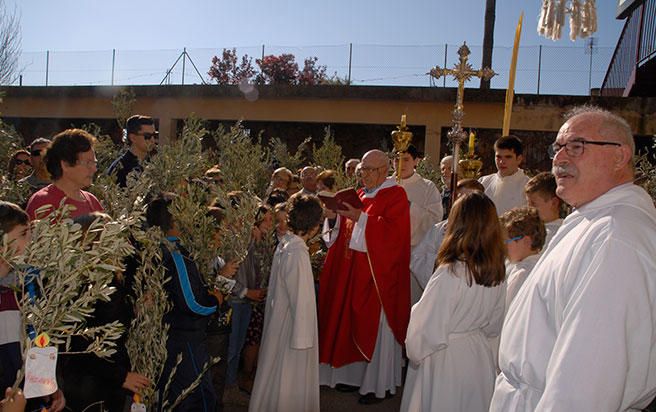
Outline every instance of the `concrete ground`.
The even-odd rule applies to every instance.
[[[395,412],[399,411],[401,402],[402,388],[399,388],[398,392],[393,398],[387,399],[378,404],[372,405],[362,405],[358,403],[359,394],[357,392],[349,393],[342,393],[328,387],[322,386],[320,390],[320,401],[321,411],[330,412],[349,412],[358,411]],[[248,407],[235,407],[231,405],[225,405],[225,412],[246,412]]]

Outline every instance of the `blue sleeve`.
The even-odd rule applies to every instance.
[[[217,309],[217,305],[208,306],[209,296],[205,300],[205,304],[199,303],[197,296],[201,295],[203,287],[199,278],[197,271],[193,271],[197,276],[192,279],[189,274],[183,257],[179,251],[172,251],[171,256],[176,268],[177,278],[181,289],[185,304],[190,311],[197,315],[206,316],[213,314]]]

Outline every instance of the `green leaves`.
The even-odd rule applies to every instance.
[[[129,116],[131,116],[134,112],[134,107],[136,103],[136,96],[134,92],[131,88],[123,88],[113,96],[111,102],[114,113],[118,126],[122,129],[126,127],[126,122]]]
[[[211,165],[210,159],[201,150],[201,139],[207,132],[200,119],[192,116],[186,120],[180,139],[159,146],[158,153],[145,163],[144,171],[138,179],[141,185],[148,184],[149,190],[145,192],[139,190],[140,194],[166,192],[176,192],[183,187],[186,181],[193,178],[202,176]],[[136,188],[127,184],[132,192]]]
[[[223,191],[218,191],[217,198],[221,204],[225,205],[225,217],[220,228],[220,236],[221,242],[218,248],[218,255],[222,256],[226,261],[232,261],[241,262],[246,257],[249,244],[251,240],[251,232],[255,222],[255,216],[258,205],[260,202],[259,198],[250,192],[242,192],[231,197]]]
[[[436,187],[441,188],[443,184],[440,171],[434,167],[431,159],[427,156],[420,161],[416,168],[417,173],[418,173],[424,178],[429,180],[434,183]]]
[[[282,140],[276,137],[271,139],[269,143],[271,157],[277,161],[279,167],[286,167],[294,173],[303,165],[305,161],[303,152],[301,149],[310,143],[311,139],[310,137],[306,138],[298,147],[296,151],[293,155],[289,152],[287,144]]]
[[[636,183],[645,189],[656,203],[656,168],[650,161],[647,153],[640,156],[636,159],[636,177],[637,175]],[[656,149],[656,142],[654,145],[654,149]]]
[[[196,263],[200,271],[205,274],[208,281],[212,261],[216,255],[214,244],[214,234],[218,226],[213,218],[207,215],[207,207],[214,198],[215,188],[198,183],[193,182],[181,188],[178,195],[171,204],[170,211],[175,221],[182,233],[181,238],[184,245],[190,252],[192,258]]]
[[[72,336],[83,336],[92,342],[86,351],[101,357],[110,356],[114,351],[114,342],[120,335],[123,326],[116,322],[91,328],[87,327],[86,322],[92,316],[97,300],[107,300],[114,290],[109,284],[113,279],[117,270],[122,270],[122,260],[134,250],[127,237],[131,223],[122,219],[107,224],[98,218],[85,234],[79,224],[74,224],[67,218],[69,207],[65,206],[44,219],[33,223],[33,239],[24,256],[8,256],[3,254],[9,249],[3,248],[1,258],[9,262],[15,269],[18,279],[16,287],[21,291],[19,306],[23,323],[37,334],[47,333],[53,344],[63,345],[59,352],[69,351]],[[23,357],[32,345],[31,340],[25,337]],[[27,264],[38,269],[39,275],[35,278]],[[30,282],[37,295],[32,297],[28,291]]]
[[[229,191],[239,190],[251,192],[263,196],[269,182],[270,174],[270,155],[268,149],[261,144],[261,136],[253,140],[247,131],[238,123],[228,131],[221,127],[215,132],[213,137],[217,143],[219,155],[218,161],[224,176],[224,190]]]
[[[345,175],[343,166],[345,158],[342,153],[342,147],[336,143],[330,127],[326,127],[323,142],[320,148],[313,145],[313,154],[314,164],[323,167],[325,171],[329,169],[335,171],[335,181],[336,189],[338,190],[349,187],[353,187],[357,184],[355,178],[350,178]]]
[[[138,230],[132,232],[139,246],[137,252],[136,257],[139,263],[133,282],[134,306],[135,315],[130,326],[126,342],[127,350],[133,370],[147,377],[153,384],[142,391],[141,395],[144,405],[154,405],[156,398],[156,386],[160,379],[167,356],[166,343],[168,335],[169,326],[163,322],[163,317],[170,310],[171,305],[164,287],[169,280],[166,276],[165,267],[160,263],[162,258],[160,244],[163,235],[159,229],[153,228],[146,231]]]

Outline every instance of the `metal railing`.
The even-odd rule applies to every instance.
[[[656,0],[646,0],[642,6],[642,20],[641,22],[642,26],[640,40],[640,45],[637,64],[640,65],[649,59],[656,56]]]
[[[629,92],[635,79],[635,71],[642,64],[652,58],[656,58],[656,0],[647,0],[641,5],[637,7],[627,19],[610,62],[608,69],[601,87],[600,94],[604,96],[622,96]]]
[[[128,85],[213,83],[207,74],[213,56],[221,54],[222,49],[187,49],[181,50],[133,50],[24,52],[21,57],[21,76],[16,85],[44,86],[49,85]],[[436,81],[428,75],[429,70],[437,65],[450,67],[456,63],[458,45],[413,45],[409,46],[346,44],[323,46],[271,46],[236,47],[238,56],[249,55],[256,70],[255,59],[265,55],[294,54],[300,66],[307,57],[318,57],[318,64],[326,66],[328,75],[349,81],[350,85],[370,85],[448,87],[456,87],[456,83],[450,79]],[[613,47],[596,47],[592,50],[582,45],[577,47],[551,46],[524,46],[520,48],[515,87],[516,93],[543,94],[588,95],[591,88],[600,87],[613,53]],[[506,89],[512,47],[495,47],[493,53],[493,69],[499,74],[491,80],[491,88]],[[469,46],[471,50],[470,62],[475,68],[481,65],[482,46]],[[466,87],[479,87],[478,82],[471,81]]]

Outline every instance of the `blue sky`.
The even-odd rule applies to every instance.
[[[481,0],[409,0],[332,0],[328,1],[270,0],[163,1],[31,0],[7,0],[8,4],[16,4],[22,16],[23,46],[25,51],[54,50],[146,49],[195,48],[218,48],[232,46],[253,46],[262,44],[289,45],[327,45],[353,43],[396,45],[458,44],[465,40],[472,44],[481,44],[485,2]],[[511,46],[514,30],[521,9],[525,12],[526,29],[524,33],[524,45],[555,43],[538,36],[535,31],[541,0],[497,0],[495,40],[500,45]],[[598,1],[600,45],[614,46],[623,22],[614,19],[616,2],[612,0]],[[569,44],[564,38],[558,43]]]
[[[398,46],[460,45],[465,40],[471,45],[482,45],[485,1],[481,0],[407,0],[332,0],[328,1],[270,0],[215,1],[203,0],[173,1],[21,0],[5,0],[10,7],[15,5],[21,14],[23,51],[28,55],[47,50],[55,52],[75,51],[78,59],[85,58],[80,51],[100,51],[106,63],[108,50],[172,50],[163,60],[172,63],[182,47],[218,52],[225,47],[240,47],[251,56],[258,56],[260,45],[265,44],[269,51],[285,50],[286,45],[308,49],[308,54],[320,55],[313,46],[343,45],[339,52],[343,55],[346,44]],[[497,0],[495,36],[495,46],[511,47],[516,23],[521,11],[525,12],[522,46],[539,45],[565,47],[582,46],[584,41],[570,42],[565,31],[563,38],[557,42],[538,37],[536,27],[541,1]],[[597,1],[600,31],[596,35],[598,45],[613,49],[624,22],[615,19],[616,0]],[[207,72],[207,57],[199,51],[199,71]],[[397,54],[401,60],[408,59],[400,47]],[[30,65],[41,68],[42,62],[31,61]],[[455,61],[455,53],[450,54],[448,61]],[[362,78],[376,76],[362,72]],[[61,57],[74,54],[59,53]],[[443,63],[436,58],[435,64]]]

